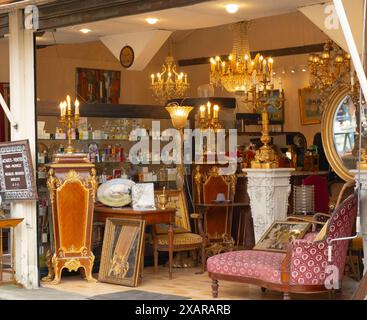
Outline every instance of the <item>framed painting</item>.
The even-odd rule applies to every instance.
[[[142,267],[142,261],[143,245],[145,226],[145,221],[138,220],[120,219],[108,218],[106,222],[99,273],[98,280],[102,282],[110,283],[134,287],[138,286],[140,272]]]
[[[289,245],[293,240],[297,239],[301,239],[311,227],[311,223],[306,222],[288,221],[275,221],[267,230],[265,233],[255,246],[253,250],[270,251],[283,252],[287,252]]]
[[[168,202],[167,207],[176,208],[176,212],[174,230],[175,233],[182,233],[191,232],[188,207],[187,206],[186,198],[183,190],[165,190],[168,197]],[[158,224],[154,226],[156,234],[168,234],[168,224]],[[162,193],[162,191],[155,191],[156,196]],[[157,205],[158,207],[158,201]]]
[[[319,91],[314,89],[308,88],[299,89],[299,102],[301,122],[302,125],[307,125],[320,124],[322,116],[321,107],[321,99]]]
[[[283,100],[281,103],[280,107],[275,106],[275,101],[279,98],[280,92],[279,90],[272,90],[272,95],[270,99],[270,105],[268,106],[269,120],[270,124],[283,124],[284,122],[284,91],[282,92],[283,94]],[[260,110],[257,113],[261,114]]]
[[[119,102],[120,95],[121,75],[121,71],[105,70],[96,69],[80,68],[76,68],[76,88],[78,96],[83,101],[90,104],[97,103],[118,104]]]

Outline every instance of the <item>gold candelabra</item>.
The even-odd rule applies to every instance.
[[[219,121],[219,109],[220,109],[218,105],[213,105],[209,102],[208,101],[207,105],[201,105],[200,108],[200,117],[199,121],[200,129],[203,130],[212,129],[215,131],[222,128],[222,127]]]
[[[72,145],[72,127],[76,128],[78,127],[79,117],[80,119],[79,106],[80,104],[77,98],[75,101],[74,106],[74,114],[72,113],[71,100],[70,96],[68,94],[66,98],[66,99],[67,100],[60,103],[60,123],[67,128],[67,133],[68,145],[66,149],[66,153],[74,153],[74,148]]]
[[[271,141],[269,133],[269,115],[268,111],[269,107],[281,108],[284,101],[281,80],[279,84],[279,95],[276,95],[274,89],[273,82],[264,75],[263,79],[259,83],[256,87],[252,89],[253,104],[255,109],[261,111],[262,123],[262,132],[261,141],[263,145],[260,149],[256,151],[255,159],[251,163],[252,168],[260,169],[279,168],[279,159],[274,149],[269,145]]]

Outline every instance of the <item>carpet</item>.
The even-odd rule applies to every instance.
[[[152,292],[137,290],[130,290],[128,291],[111,293],[109,294],[97,295],[89,298],[87,299],[94,300],[188,300],[191,298],[189,298],[182,296],[163,294],[156,293]]]

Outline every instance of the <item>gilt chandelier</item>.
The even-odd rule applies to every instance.
[[[210,77],[210,83],[217,87],[222,87],[227,91],[233,93],[244,93],[246,94],[256,88],[256,86],[261,87],[260,80],[265,77],[269,80],[268,85],[273,85],[273,58],[265,58],[258,53],[252,60],[249,47],[248,33],[249,21],[243,21],[233,25],[234,40],[231,54],[227,57],[223,58],[219,56],[213,57],[210,60],[211,64]]]
[[[150,88],[154,97],[157,102],[164,105],[169,100],[176,98],[183,98],[189,87],[188,79],[186,74],[182,72],[178,74],[176,65],[174,64],[174,60],[173,56],[169,54],[165,60],[165,64],[163,64],[161,72],[156,74],[151,74],[151,81]]]
[[[354,103],[359,103],[359,93],[360,89],[359,82],[357,81],[351,60],[351,56],[345,52],[331,40],[328,40],[324,47],[324,51],[320,54],[311,54],[308,61],[310,76],[310,88],[320,91],[320,97],[321,101],[320,108],[321,113],[325,108],[330,96],[334,91],[343,86],[349,86],[352,98]]]

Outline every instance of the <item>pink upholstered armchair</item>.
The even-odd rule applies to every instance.
[[[283,292],[284,299],[289,299],[289,293],[306,293],[328,291],[325,285],[330,275],[341,283],[343,278],[348,246],[348,240],[336,241],[332,243],[332,263],[328,262],[328,246],[331,239],[351,237],[356,219],[357,207],[357,195],[353,194],[340,204],[331,216],[325,237],[320,241],[313,241],[315,234],[310,234],[303,239],[294,241],[290,246],[287,253],[249,250],[225,253],[211,257],[207,261],[208,276],[212,279],[212,293],[214,298],[218,297],[218,280],[236,281],[260,286],[263,290],[268,289]],[[329,275],[330,271],[335,273]]]

